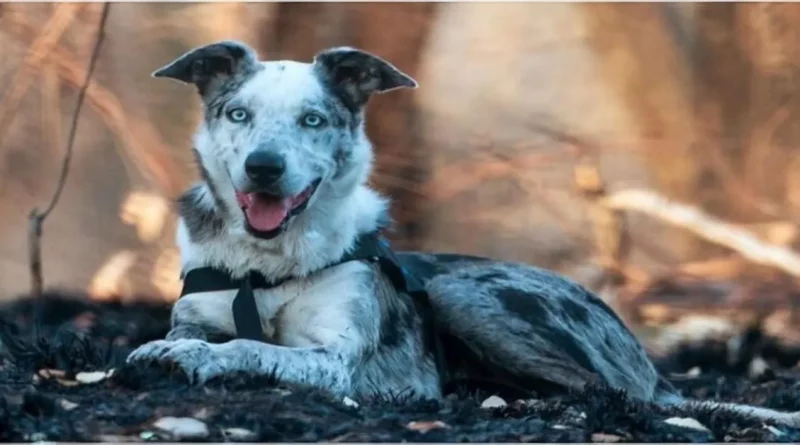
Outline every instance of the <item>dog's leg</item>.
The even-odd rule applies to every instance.
[[[576,284],[550,272],[521,265],[497,263],[477,266],[439,275],[428,282],[427,286],[440,326],[464,343],[484,365],[511,374],[523,385],[536,380],[543,380],[565,388],[580,390],[587,383],[595,381],[626,390],[630,396],[651,401],[659,376],[639,342],[612,311],[598,298]]]
[[[800,427],[800,412],[783,412],[767,408],[733,403],[684,399],[660,377],[638,341],[611,309],[595,296],[581,287],[550,272],[524,266],[497,263],[439,275],[427,284],[440,323],[464,342],[487,364],[510,372],[524,383],[529,378],[539,378],[569,388],[579,390],[595,376],[607,385],[625,390],[629,396],[666,407],[670,406],[689,411],[701,409],[721,409],[764,421],[791,427]]]
[[[191,294],[179,299],[173,307],[171,318],[171,329],[167,335],[166,340],[192,339],[207,340],[210,335],[221,335],[234,336],[236,332],[231,308],[233,300],[236,294],[235,290],[227,291],[211,292]]]
[[[178,366],[193,383],[202,384],[214,378],[240,373],[259,376],[271,376],[283,383],[312,386],[327,389],[337,395],[349,395],[352,390],[351,377],[354,363],[358,361],[359,354],[352,350],[336,346],[292,348],[243,339],[237,339],[221,344],[214,344],[196,340],[185,340],[177,342],[154,342],[158,348],[156,362],[163,364],[173,364]]]
[[[139,361],[152,360],[157,358],[166,344],[177,344],[187,341],[208,341],[210,336],[235,336],[235,327],[231,307],[236,291],[229,291],[211,292],[191,294],[179,299],[173,307],[171,318],[171,328],[164,340],[150,342],[140,346],[129,355]]]
[[[206,330],[203,326],[196,324],[183,324],[179,325],[174,325],[166,335],[167,340],[191,339],[208,340],[208,335]]]
[[[320,272],[312,280],[288,283],[279,290],[271,291],[256,296],[263,324],[267,311],[277,317],[275,339],[285,346],[240,339],[217,344],[196,339],[160,340],[148,343],[133,352],[128,358],[128,362],[153,362],[178,365],[194,383],[203,383],[213,378],[238,373],[277,377],[278,381],[294,384],[306,384],[329,389],[337,393],[349,393],[353,388],[351,380],[357,366],[363,364],[365,358],[374,354],[381,337],[380,318],[375,286],[379,283],[371,266],[358,262],[350,262]],[[186,301],[174,318],[180,321],[183,315],[191,322],[202,320],[203,328],[211,327],[231,332],[235,330],[230,309],[230,298],[211,298],[201,299],[199,295],[197,300],[181,299]]]

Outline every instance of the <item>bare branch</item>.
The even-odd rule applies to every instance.
[[[789,249],[765,242],[751,232],[707,214],[698,208],[672,201],[651,191],[631,189],[614,193],[603,199],[602,204],[614,209],[637,211],[685,229],[706,240],[734,250],[750,261],[779,269],[795,277],[800,277],[800,255]]]
[[[44,211],[40,212],[34,207],[29,216],[29,233],[30,265],[32,285],[32,291],[35,296],[40,296],[43,289],[43,283],[41,263],[41,242],[42,226],[45,220],[57,204],[67,179],[81,109],[99,54],[104,37],[105,26],[110,8],[110,4],[106,2],[103,6],[102,13],[98,27],[98,32],[85,78],[79,92],[68,139],[59,182],[50,202]]]

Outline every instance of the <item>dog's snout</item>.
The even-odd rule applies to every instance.
[[[245,161],[245,171],[250,180],[260,185],[269,185],[277,181],[284,173],[286,169],[286,164],[285,160],[281,155],[265,150],[256,150],[248,155]]]

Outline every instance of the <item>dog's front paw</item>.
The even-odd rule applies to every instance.
[[[177,341],[163,340],[155,340],[142,345],[129,354],[126,360],[127,363],[148,363],[157,362],[160,356],[173,345]]]
[[[158,363],[165,366],[175,366],[183,371],[192,383],[202,384],[229,371],[225,367],[226,362],[218,351],[218,345],[195,339],[182,339],[180,340],[158,340],[142,345],[131,353],[127,359],[127,363]]]

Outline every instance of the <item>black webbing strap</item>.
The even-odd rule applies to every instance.
[[[390,280],[397,291],[410,294],[426,326],[425,333],[428,337],[425,341],[434,353],[437,368],[444,385],[448,380],[447,369],[440,337],[433,318],[433,310],[423,283],[404,269],[392,250],[387,240],[378,233],[373,232],[360,236],[352,252],[328,267],[355,260],[377,262],[381,270]],[[204,267],[191,270],[185,274],[181,297],[193,293],[239,289],[232,303],[233,316],[238,338],[266,341],[254,297],[252,289],[267,289],[278,286],[292,277],[273,282],[257,272],[252,271],[243,278],[233,280],[227,272],[211,267]]]
[[[252,289],[265,289],[277,286],[285,280],[278,282],[269,282],[261,273],[251,272],[241,279],[233,279],[227,272],[211,267],[203,267],[190,270],[184,277],[181,297],[193,293],[239,289],[232,303],[232,310],[234,321],[237,331],[237,337],[247,339],[259,341],[266,341],[257,308]]]
[[[242,282],[238,292],[232,303],[232,310],[234,322],[237,330],[237,336],[244,339],[266,341],[257,308],[253,292],[251,273]]]

